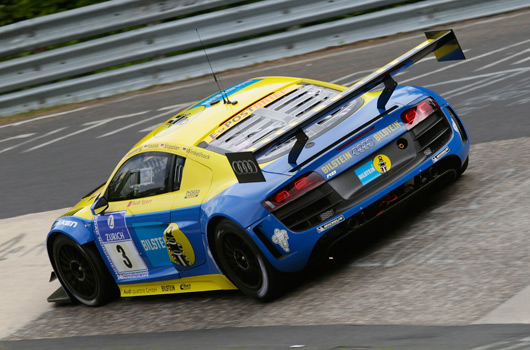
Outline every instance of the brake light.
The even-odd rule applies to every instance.
[[[281,207],[320,185],[326,181],[318,174],[314,172],[310,172],[300,177],[266,199],[261,203],[268,211],[273,212]]]
[[[440,108],[436,101],[432,98],[427,98],[416,105],[407,110],[401,114],[401,118],[407,129],[411,129],[420,122]]]

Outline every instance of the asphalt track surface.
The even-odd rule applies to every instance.
[[[446,189],[418,198],[408,206],[379,220],[358,235],[328,263],[299,276],[290,291],[274,303],[260,304],[233,292],[202,293],[186,295],[123,299],[97,309],[78,306],[51,306],[46,312],[8,336],[0,348],[85,348],[128,349],[133,348],[276,349],[302,347],[306,349],[356,349],[375,348],[416,349],[530,349],[530,321],[530,268],[529,166],[530,144],[530,10],[447,26],[454,29],[468,59],[462,62],[441,64],[432,59],[425,59],[396,78],[397,82],[429,87],[446,97],[462,117],[472,139],[471,164],[465,175]],[[0,190],[3,198],[0,219],[67,207],[106,179],[119,159],[143,134],[197,99],[217,90],[209,77],[109,99],[70,107],[31,118],[0,123]],[[349,85],[424,40],[419,32],[344,47],[221,74],[222,85],[228,86],[253,76],[274,75],[301,76]],[[0,234],[0,266],[27,253],[33,247],[21,241],[4,241],[7,231]],[[46,253],[39,249],[34,255],[41,258]],[[517,323],[512,325],[491,325],[487,323]],[[45,231],[35,241],[44,240]]]

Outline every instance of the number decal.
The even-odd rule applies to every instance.
[[[123,260],[124,258],[123,262],[128,268],[132,268],[133,266],[133,265],[130,260],[127,256],[125,251],[121,245],[116,245],[116,248],[117,252],[122,254]]]
[[[94,219],[95,227],[95,231],[98,241],[109,264],[116,277],[117,281],[142,278],[149,276],[149,271],[138,251],[133,241],[125,220],[126,211],[105,213],[104,215],[97,215]]]

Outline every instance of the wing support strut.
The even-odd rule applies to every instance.
[[[303,130],[304,129],[297,129],[299,130],[296,134],[296,142],[295,144],[289,153],[288,158],[288,163],[293,166],[296,166],[296,162],[298,158],[309,138],[308,137]]]
[[[398,84],[397,83],[390,75],[385,76],[384,85],[385,86],[381,94],[378,99],[377,103],[377,107],[380,111],[381,112],[385,110],[386,109],[386,105],[393,93]]]

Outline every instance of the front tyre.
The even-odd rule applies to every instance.
[[[224,220],[217,225],[215,231],[214,240],[214,247],[220,266],[223,271],[229,278],[244,294],[262,301],[267,301],[272,299],[277,295],[278,287],[278,272],[265,259],[259,249],[244,230],[229,220]]]
[[[80,246],[73,240],[65,235],[60,235],[53,241],[53,259],[56,271],[61,282],[70,296],[76,299],[85,305],[94,306],[98,306],[110,301],[118,296],[118,289],[111,276],[104,264],[99,255],[92,246],[86,245]]]

